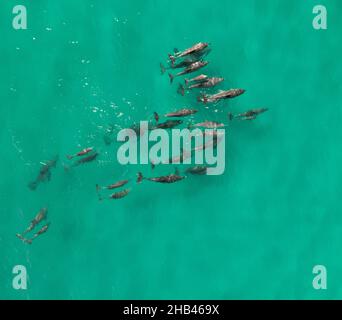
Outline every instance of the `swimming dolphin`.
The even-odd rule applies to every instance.
[[[48,223],[42,227],[33,237],[34,238],[30,239],[31,242],[38,237],[43,234],[46,233],[49,228],[50,224],[51,223]]]
[[[180,181],[186,178],[184,177],[186,176],[181,176],[175,172],[175,174],[171,174],[166,176],[162,176],[153,178],[144,178],[141,172],[138,173],[138,178],[141,182],[143,179],[148,180],[153,182],[162,183],[167,183],[165,184],[174,183]]]
[[[198,110],[192,109],[182,109],[180,110],[166,114],[165,117],[183,117],[188,116],[194,114],[198,112]]]
[[[125,190],[111,194],[108,198],[109,200],[114,199],[114,200],[123,198],[127,196],[131,190],[132,189],[125,189]],[[101,201],[105,199],[100,197],[99,200]]]
[[[193,82],[197,83],[206,82],[209,77],[207,75],[203,74],[200,75],[191,79],[185,79],[185,84],[188,85],[188,84]]]
[[[119,181],[113,184],[103,187],[102,187],[98,185],[96,185],[96,188],[98,191],[102,189],[106,189],[110,190],[113,189],[118,188],[128,183],[130,181],[128,180],[122,180],[120,181]]]
[[[206,80],[197,82],[187,87],[189,90],[197,88],[210,88],[215,86],[225,80],[223,79],[225,78],[213,77],[211,78],[207,78]],[[182,95],[184,96],[185,90],[185,88],[180,84],[178,89],[177,92]]]
[[[29,226],[22,234],[23,235],[27,234],[28,233],[34,229],[42,220],[46,219],[47,215],[47,208],[42,208],[37,214],[35,217],[31,222]]]
[[[171,75],[173,74],[169,73],[170,82],[172,83],[175,77],[181,76],[187,74],[194,72],[206,66],[210,62],[204,61],[199,61],[190,65],[182,71],[176,74],[177,75]]]
[[[41,167],[38,175],[36,179],[30,183],[29,183],[28,187],[32,190],[35,190],[41,182],[50,181],[51,177],[51,168],[55,168],[58,160],[58,156],[57,155],[54,159],[50,160],[45,163],[42,163],[42,167]]]
[[[32,244],[32,240],[31,239],[27,239],[22,236],[22,235],[18,233],[19,234],[16,234],[17,237],[25,243],[28,244]]]
[[[161,62],[160,64],[161,74],[163,74],[169,69],[174,69],[185,68],[189,66],[195,62],[198,61],[198,58],[194,56],[190,56],[190,57],[182,61],[177,64],[170,65],[172,66],[170,67],[165,67]]]
[[[169,57],[172,63],[174,63],[176,59],[184,57],[188,55],[189,55],[200,52],[201,51],[208,47],[209,44],[207,43],[202,43],[200,42],[185,50],[184,51],[176,52],[173,55],[169,54]]]
[[[153,127],[150,128],[152,129],[170,129],[175,127],[183,123],[183,121],[181,120],[167,120],[166,122],[160,123]]]
[[[71,166],[66,166],[65,164],[64,168],[66,171],[70,169],[72,167],[76,167],[86,163],[88,163],[96,160],[96,159],[99,155],[99,153],[97,152],[93,152],[93,153],[85,157],[81,158],[72,164]]]
[[[238,96],[243,94],[246,91],[243,89],[231,89],[225,91],[221,90],[217,93],[212,95],[203,95],[198,97],[198,101],[206,103],[211,102],[216,102],[223,99],[229,99],[234,98]]]
[[[67,158],[71,160],[72,159],[75,157],[77,157],[85,155],[91,152],[91,150],[92,152],[94,148],[92,147],[88,147],[90,148],[86,148],[77,153],[73,155],[67,155]]]
[[[224,81],[224,78],[216,77],[211,77],[213,78],[209,78],[205,81],[197,83],[194,84],[189,86],[188,89],[201,88],[210,88],[215,86],[220,83]]]
[[[222,123],[217,122],[213,121],[210,121],[206,120],[206,121],[199,123],[191,125],[190,127],[202,127],[210,129],[214,129],[222,127],[224,127],[226,126]]]
[[[265,112],[268,111],[268,108],[262,108],[258,109],[253,109],[243,113],[236,115],[232,115],[231,113],[227,114],[229,115],[229,119],[231,120],[235,118],[238,118],[242,120],[252,120],[256,119],[256,117],[260,114]]]

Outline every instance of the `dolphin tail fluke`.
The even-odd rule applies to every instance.
[[[234,116],[232,112],[229,112],[228,115],[229,120],[232,121],[234,118]]]
[[[23,243],[30,244],[31,246],[33,239],[24,239],[23,241],[25,242]]]
[[[168,55],[170,60],[172,64],[173,67],[175,61],[175,57],[173,55],[169,54]]]
[[[74,156],[72,155],[66,155],[67,159],[71,160],[71,158],[72,160]]]
[[[187,79],[183,80],[185,81],[185,85],[187,86],[189,82],[189,79]]]
[[[161,74],[163,75],[166,71],[166,68],[162,65],[164,64],[160,63]]]
[[[142,173],[140,172],[138,172],[137,177],[137,182],[138,184],[141,183],[144,178]]]
[[[208,101],[208,99],[206,95],[205,94],[201,94],[203,95],[198,96],[197,100],[199,101],[197,102],[203,102],[205,105]]]
[[[170,83],[173,83],[174,77],[170,72],[169,74],[168,74],[170,79]]]
[[[177,93],[183,96],[185,95],[185,90],[182,84],[180,84],[178,88]]]
[[[156,112],[153,113],[156,124],[158,124],[159,118],[159,114]]]

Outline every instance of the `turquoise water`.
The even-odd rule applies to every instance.
[[[255,0],[233,1],[132,1],[23,1],[28,11],[28,30],[15,31],[12,27],[12,9],[18,2],[12,0],[0,3],[1,61],[0,92],[1,111],[0,260],[0,299],[277,299],[342,298],[340,250],[342,245],[341,184],[341,78],[341,3],[337,1]],[[120,166],[116,160],[116,145],[106,146],[103,141],[104,132],[109,123],[123,128],[141,119],[150,119],[153,110],[162,114],[184,106],[202,108],[195,119],[226,121],[227,111],[237,112],[256,107],[267,107],[271,109],[253,122],[232,122],[227,129],[226,154],[226,170],[223,176],[192,177],[174,185],[159,185],[147,182],[133,188],[129,196],[121,200],[99,202],[95,190],[95,183],[107,184],[133,176],[139,169],[150,175],[149,166]],[[177,83],[171,87],[166,76],[160,76],[159,64],[174,47],[182,49],[200,41],[210,41],[212,48],[206,73],[227,78],[221,89],[240,87],[247,90],[243,96],[218,105],[219,112],[215,113],[197,104],[192,94],[182,98],[175,92]],[[45,206],[49,209],[50,229],[30,246],[24,244],[14,236],[23,230],[39,209]],[[67,162],[66,155],[87,146],[95,146],[100,153],[99,161],[65,172],[62,164]],[[38,173],[41,162],[59,154],[60,160],[49,183],[41,184],[35,192],[26,186]],[[328,8],[328,31],[315,31],[312,27],[312,7],[322,3]],[[27,291],[17,291],[12,288],[12,267],[18,264],[25,265],[29,276]],[[312,286],[312,267],[318,264],[326,265],[328,275],[328,290],[315,291]],[[168,168],[158,168],[155,174],[168,172]]]

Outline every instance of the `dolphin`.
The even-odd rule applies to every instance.
[[[200,42],[187,49],[183,51],[175,52],[173,55],[169,54],[169,57],[172,63],[173,65],[175,61],[175,60],[179,58],[185,57],[185,56],[200,52],[209,46],[209,44]]]
[[[166,122],[160,123],[155,126],[150,128],[151,129],[170,129],[175,127],[183,123],[183,121],[181,120],[167,120]]]
[[[268,108],[262,108],[258,109],[253,109],[243,113],[235,115],[231,115],[233,114],[229,113],[229,119],[231,120],[235,118],[238,118],[242,120],[252,120],[256,119],[258,115],[267,111],[268,111]]]
[[[46,233],[49,228],[50,224],[51,223],[48,223],[42,227],[33,237],[34,238],[30,239],[31,242],[38,237],[43,234]]]
[[[188,116],[194,114],[198,112],[198,110],[192,109],[182,109],[180,110],[166,114],[165,117],[183,117]]]
[[[174,69],[185,68],[189,66],[195,62],[199,60],[198,59],[197,57],[190,57],[182,61],[177,64],[170,65],[172,66],[170,67],[165,67],[161,62],[160,64],[161,74],[163,74],[169,69]]]
[[[211,77],[213,78],[209,78],[205,81],[197,83],[194,84],[189,86],[188,89],[199,88],[210,88],[215,86],[220,83],[224,81],[224,78],[218,77]]]
[[[224,78],[214,77],[210,78],[207,78],[207,79],[203,81],[199,81],[187,87],[189,90],[197,88],[210,88],[215,86],[220,83],[224,81]],[[177,92],[182,95],[184,96],[185,90],[185,88],[180,84],[178,89]]]
[[[210,77],[206,76],[208,75],[202,74],[198,76],[191,79],[185,79],[184,82],[185,80],[185,85],[189,85],[188,84],[193,82],[198,83],[208,81],[206,80]]]
[[[85,155],[91,152],[91,150],[92,152],[94,148],[92,147],[88,147],[90,148],[86,148],[77,153],[73,155],[67,155],[67,158],[70,160],[74,158],[75,157],[77,157]]]
[[[98,152],[94,152],[89,155],[85,157],[81,158],[74,163],[70,166],[64,166],[64,168],[67,172],[71,167],[76,167],[96,160],[96,159],[99,155],[99,153]]]
[[[198,101],[206,103],[211,102],[216,102],[223,99],[231,99],[241,95],[246,91],[243,89],[231,89],[229,90],[224,90],[226,91],[221,90],[217,93],[212,95],[203,95],[198,97]]]
[[[22,235],[18,233],[19,234],[16,234],[17,237],[25,243],[28,244],[32,244],[32,240],[31,239],[27,239],[22,236]]]
[[[51,177],[51,168],[55,168],[58,160],[58,156],[55,156],[55,158],[44,163],[42,163],[42,167],[41,167],[38,175],[36,179],[28,184],[28,186],[31,190],[35,190],[41,182],[50,181]]]
[[[219,122],[205,120],[204,122],[198,123],[190,126],[193,127],[202,127],[210,129],[214,129],[222,127],[226,127],[225,126],[223,123],[219,123]]]
[[[123,198],[127,196],[131,190],[132,189],[125,189],[125,190],[111,194],[108,198],[109,200],[114,199],[114,200]],[[104,198],[99,197],[100,202],[101,201],[105,199]]]
[[[194,62],[194,63],[190,65],[182,71],[176,74],[177,75],[171,75],[173,74],[169,73],[170,82],[172,83],[175,77],[181,76],[187,74],[194,72],[206,66],[210,62],[204,61],[197,61],[199,62]]]
[[[48,210],[46,209],[48,208],[42,208],[37,214],[35,217],[31,222],[28,228],[24,231],[22,235],[24,235],[28,233],[34,229],[42,220],[46,219]]]
[[[151,178],[144,178],[141,172],[138,173],[138,178],[140,181],[140,183],[143,179],[148,180],[153,182],[171,184],[169,183],[174,183],[182,180],[185,179],[185,176],[180,176],[178,172],[177,171],[173,174],[169,174],[171,175],[157,177]]]
[[[119,181],[113,184],[103,187],[102,187],[98,185],[96,185],[96,188],[98,191],[102,189],[106,189],[110,190],[121,187],[122,186],[128,183],[130,181],[128,180],[122,180],[120,181]]]

